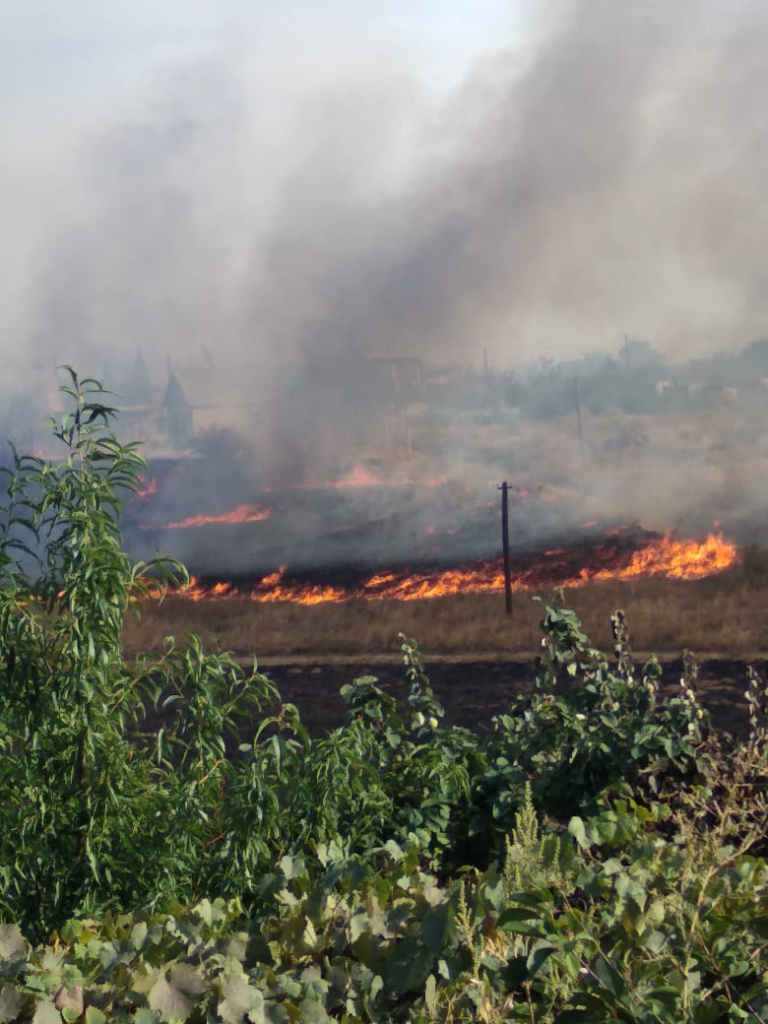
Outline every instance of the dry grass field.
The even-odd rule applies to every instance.
[[[531,593],[515,593],[511,620],[505,615],[503,595],[465,595],[409,602],[365,601],[310,606],[256,603],[245,597],[195,602],[178,596],[140,606],[138,619],[129,619],[124,640],[129,651],[158,648],[166,636],[180,637],[191,630],[242,657],[285,660],[304,656],[316,659],[398,654],[398,632],[415,637],[428,656],[529,658],[539,650],[541,608]],[[576,610],[593,642],[605,648],[611,648],[610,614],[619,607],[627,613],[633,648],[639,653],[656,652],[661,658],[673,658],[688,648],[702,658],[719,657],[748,660],[768,656],[768,553],[747,549],[739,565],[722,574],[694,582],[653,579],[592,584],[565,592],[565,603]],[[541,593],[540,598],[550,600],[552,593]]]

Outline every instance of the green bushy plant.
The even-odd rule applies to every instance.
[[[231,768],[221,739],[237,715],[260,708],[272,693],[259,673],[243,673],[228,656],[205,654],[195,636],[179,647],[172,643],[162,656],[127,661],[122,650],[122,621],[135,601],[187,577],[183,567],[166,559],[134,564],[123,550],[118,518],[122,500],[133,492],[144,463],[133,444],[121,444],[110,427],[115,414],[99,384],[69,370],[70,384],[63,389],[74,408],[51,426],[64,451],[61,461],[51,463],[13,452],[0,524],[0,793],[0,914],[41,935],[73,913],[195,897],[205,849],[216,834],[215,818]],[[166,733],[156,738],[141,736],[139,728],[150,698],[167,702],[184,695],[183,710]]]
[[[767,955],[768,871],[745,844],[720,846],[719,825],[714,832],[678,817],[679,842],[662,842],[640,821],[626,828],[634,837],[610,858],[602,855],[602,831],[611,823],[596,818],[587,825],[591,837],[551,830],[538,821],[530,803],[519,813],[503,862],[443,882],[421,867],[418,849],[404,850],[393,842],[362,857],[350,857],[336,844],[322,845],[306,857],[284,856],[261,878],[264,911],[245,917],[238,901],[204,900],[194,908],[170,907],[165,913],[120,915],[68,922],[49,944],[31,948],[15,926],[0,926],[0,1018],[7,1020],[134,1020],[149,1024],[187,1020],[260,1021],[287,1024],[292,1021],[397,1022],[513,1021],[558,1024],[616,1021],[643,1024],[738,1020],[759,1024],[768,1010]]]
[[[518,696],[507,711],[494,719],[494,729],[485,746],[487,769],[475,782],[474,815],[467,828],[483,848],[497,855],[510,819],[529,784],[537,808],[563,821],[585,810],[609,792],[642,791],[657,797],[663,787],[677,788],[695,783],[710,762],[708,716],[698,703],[693,685],[693,662],[688,658],[679,696],[665,702],[658,701],[659,663],[651,657],[638,672],[634,667],[623,612],[617,612],[613,619],[616,642],[614,662],[590,644],[575,613],[556,602],[546,607],[542,625],[543,654],[531,694]],[[496,839],[488,831],[489,823],[496,823]]]
[[[293,735],[274,735],[269,743],[252,745],[246,754],[250,770],[264,785],[266,780],[281,809],[278,852],[304,848],[308,845],[340,841],[350,854],[381,846],[389,840],[420,845],[425,861],[439,859],[449,844],[451,825],[458,811],[467,806],[472,778],[482,769],[483,759],[474,736],[468,730],[442,725],[443,709],[436,700],[423,669],[416,642],[402,636],[403,657],[412,689],[404,707],[378,686],[375,677],[360,677],[341,689],[347,708],[347,722],[326,736],[312,741],[293,718]]]
[[[678,696],[661,701],[657,661],[635,667],[623,613],[614,615],[614,658],[593,648],[575,615],[556,601],[544,610],[542,658],[531,694],[515,699],[486,736],[446,725],[414,640],[400,637],[409,695],[402,705],[366,676],[343,688],[348,721],[321,739],[310,739],[297,713],[255,668],[245,672],[228,653],[207,653],[198,637],[169,638],[162,652],[126,659],[121,640],[125,614],[185,578],[184,568],[168,560],[134,565],[122,549],[118,513],[144,465],[134,446],[121,444],[111,429],[114,413],[99,385],[70,371],[71,412],[53,426],[65,456],[55,464],[13,453],[0,524],[0,920],[0,1021],[202,1021],[487,1022],[760,1022],[768,1018],[768,905],[765,682],[752,670],[748,691],[752,736],[727,750],[713,735],[696,695],[697,665],[687,652]],[[148,729],[149,706],[162,713],[162,725]]]
[[[70,371],[70,384],[64,390],[74,409],[51,427],[63,450],[62,460],[50,463],[13,452],[0,538],[0,789],[14,798],[0,801],[0,915],[20,923],[28,934],[42,936],[73,914],[165,906],[208,896],[253,899],[261,875],[276,857],[335,840],[351,853],[381,846],[390,839],[420,843],[428,860],[446,847],[453,808],[467,800],[471,779],[481,762],[470,733],[441,726],[442,711],[429,686],[415,642],[403,638],[403,655],[412,690],[406,715],[369,679],[358,680],[343,691],[349,707],[349,722],[322,740],[310,741],[294,707],[279,705],[274,687],[255,669],[244,672],[228,654],[206,652],[198,637],[169,638],[163,651],[127,660],[121,644],[124,618],[140,601],[186,579],[184,567],[166,559],[134,565],[122,547],[118,516],[123,501],[135,491],[144,464],[134,444],[121,444],[112,428],[115,413],[99,383]],[[152,704],[164,724],[153,734],[147,730],[146,711]]]

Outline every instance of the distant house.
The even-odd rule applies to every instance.
[[[694,400],[696,390],[694,385],[675,379],[656,379],[655,386],[658,403],[658,411],[683,411],[689,408],[692,400]]]
[[[109,358],[97,373],[98,379],[109,392],[108,403],[119,408],[119,417],[116,426],[120,436],[130,441],[138,441],[153,451],[167,447],[162,412],[162,402],[166,384],[164,376],[154,379],[141,351],[137,350],[132,361]]]
[[[371,441],[379,439],[386,430],[386,422],[393,416],[403,412],[411,405],[422,400],[424,395],[424,375],[421,360],[409,357],[372,357],[336,355],[308,360],[294,381],[294,388],[308,414],[317,419],[321,414],[324,425],[342,442],[349,440],[349,431],[354,430],[358,440]]]
[[[165,391],[162,404],[164,419],[168,441],[172,448],[181,449],[188,449],[192,442],[194,427],[192,408],[178,380],[176,374],[172,372],[169,378]]]
[[[342,356],[316,357],[299,364],[268,368],[249,365],[216,366],[206,348],[197,366],[146,360],[140,350],[131,361],[110,360],[101,370],[100,379],[115,396],[114,403],[120,411],[118,426],[121,436],[142,442],[153,456],[178,454],[190,450],[197,435],[214,427],[234,430],[263,451],[265,459],[285,448],[295,453],[337,449],[368,443],[390,443],[395,421],[405,422],[412,409],[425,399],[424,369],[420,360],[412,357],[382,357]],[[47,374],[46,387],[39,390],[50,393],[52,402],[58,397]]]
[[[169,439],[172,429],[177,439],[187,434],[190,438],[196,433],[214,427],[224,427],[247,433],[257,429],[267,401],[264,384],[265,375],[258,367],[223,367],[208,367],[177,368],[171,373],[162,405],[169,420],[167,424]]]
[[[141,440],[155,455],[189,451],[197,434],[211,428],[228,428],[248,436],[254,434],[262,425],[267,399],[264,371],[257,367],[240,365],[224,368],[216,366],[205,349],[203,362],[195,366],[174,365],[169,358],[166,367],[156,363],[149,367],[139,351],[132,364],[105,367],[103,378],[108,386],[119,396],[116,402],[120,409],[120,426],[122,434]]]
[[[152,404],[153,398],[153,391],[148,370],[143,355],[139,349],[136,354],[131,370],[125,377],[120,393],[127,404],[131,406],[148,406]]]

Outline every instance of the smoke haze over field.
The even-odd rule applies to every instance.
[[[119,7],[102,0],[30,0],[5,14],[0,50],[0,202],[2,206],[0,323],[5,372],[0,436],[44,415],[27,397],[52,387],[50,374],[26,374],[65,361],[120,388],[117,371],[144,354],[145,398],[126,397],[125,437],[143,437],[162,470],[156,495],[128,510],[133,536],[149,553],[168,544],[192,564],[268,572],[286,560],[305,565],[463,558],[496,550],[497,481],[508,478],[532,494],[516,507],[516,543],[534,552],[579,534],[586,522],[640,520],[647,528],[706,532],[717,515],[736,540],[764,540],[768,422],[758,381],[768,374],[768,357],[686,374],[655,359],[655,349],[676,363],[723,349],[733,353],[768,333],[763,184],[768,177],[767,8],[756,0],[419,0],[326,0],[254,5],[243,0],[142,0]],[[647,340],[648,365],[630,363],[643,341],[613,360],[560,364],[512,379],[480,374],[484,348],[494,369],[617,349],[624,335]],[[211,427],[240,431],[248,452],[237,472],[217,456],[170,465]],[[182,530],[168,525],[253,504],[274,510],[265,520]],[[190,423],[177,423],[162,397],[171,358]],[[424,364],[466,363],[479,372],[422,378]],[[381,480],[379,488],[337,487],[361,468]],[[573,405],[578,372],[585,436],[578,439]],[[353,360],[348,355],[417,358]]]
[[[739,346],[768,326],[763,246],[768,230],[763,188],[768,172],[767,64],[768,10],[759,0],[638,0],[506,5],[474,4],[471,18],[448,4],[421,24],[405,4],[289,3],[264,16],[233,3],[224,17],[213,0],[168,7],[159,24],[149,5],[135,4],[123,25],[105,14],[108,4],[34,0],[6,19],[12,60],[3,73],[4,148],[0,155],[4,232],[0,250],[7,285],[0,306],[5,363],[23,363],[21,348],[93,369],[142,348],[156,355],[215,345],[218,360],[259,362],[335,352],[418,355],[430,361],[476,360],[485,346],[500,367],[547,353],[563,356],[614,345],[625,331],[641,335],[674,358]],[[114,68],[97,55],[117,40]],[[61,47],[69,48],[71,68],[62,67]]]

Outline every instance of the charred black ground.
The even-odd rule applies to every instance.
[[[154,482],[152,493],[129,502],[123,522],[128,548],[139,558],[163,551],[183,560],[194,575],[206,581],[249,585],[285,566],[288,580],[353,588],[373,573],[408,569],[417,572],[436,571],[499,557],[501,550],[499,499],[495,482],[479,487],[448,480],[391,484],[260,489],[237,480],[223,481],[214,492],[201,477],[199,465],[193,461],[149,465],[147,479]],[[513,487],[510,496],[511,542],[514,572],[527,573],[538,567],[544,583],[617,562],[661,534],[605,518],[591,520],[583,496],[534,485]],[[168,526],[195,516],[221,516],[243,505],[269,513],[261,522],[216,522],[178,528]]]
[[[600,523],[584,530],[591,535],[575,543],[571,541],[568,546],[516,554],[511,560],[512,579],[525,579],[540,587],[556,586],[566,580],[577,577],[581,571],[618,570],[630,564],[633,554],[661,536],[636,525],[600,528]],[[281,574],[281,582],[288,586],[293,584],[337,588],[353,594],[365,584],[371,597],[378,596],[377,587],[370,585],[371,574],[388,572],[428,576],[438,574],[448,569],[461,569],[483,560],[457,561],[446,555],[439,559],[412,560],[401,565],[388,562],[333,566],[322,565],[294,568],[288,563]],[[221,572],[195,572],[196,580],[205,588],[225,583],[245,594],[262,583],[269,574],[236,572],[225,574]],[[236,527],[208,528],[223,533]]]

